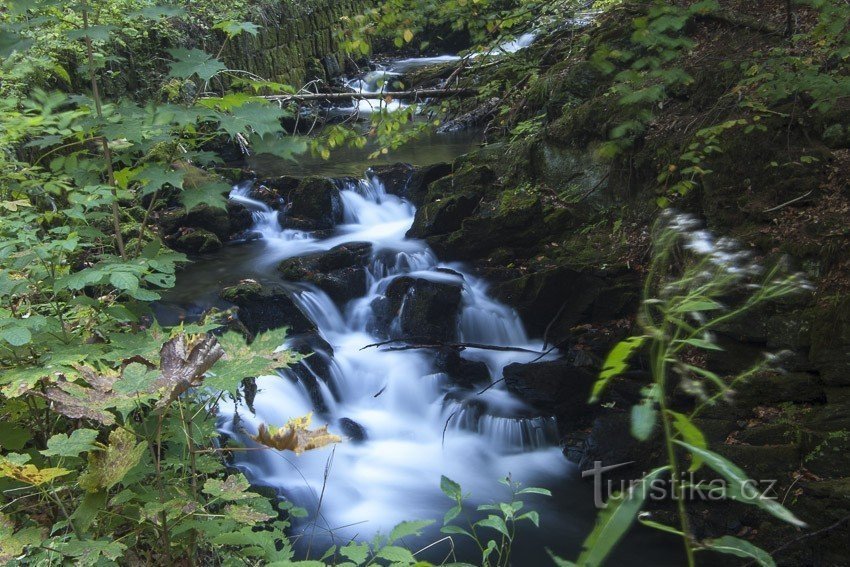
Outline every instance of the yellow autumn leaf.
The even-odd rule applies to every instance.
[[[36,486],[50,482],[56,478],[69,474],[72,471],[62,468],[54,467],[42,469],[38,469],[34,464],[18,464],[4,457],[0,457],[0,477],[6,477],[34,486]]]
[[[405,29],[403,33],[403,37],[405,41],[407,43],[411,42],[414,36],[413,32],[409,29]]]
[[[259,425],[257,436],[252,436],[253,440],[265,446],[279,450],[290,450],[298,454],[308,450],[316,449],[334,443],[341,442],[341,438],[328,432],[327,425],[315,430],[309,430],[312,417],[312,413],[305,416],[291,419],[282,427],[268,426],[264,424]]]

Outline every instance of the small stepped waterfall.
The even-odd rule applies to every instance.
[[[383,296],[392,280],[401,275],[462,285],[457,335],[464,342],[542,350],[542,343],[529,340],[516,312],[488,297],[486,284],[456,265],[442,265],[424,242],[405,239],[415,211],[410,203],[387,192],[375,177],[345,183],[341,192],[345,218],[332,237],[320,240],[305,232],[280,229],[275,210],[251,198],[251,183],[236,186],[230,196],[254,211],[256,231],[262,233],[266,248],[263,261],[276,261],[348,242],[371,242],[372,250],[367,272],[368,294],[339,307],[320,289],[302,284],[294,295],[301,308],[316,323],[320,336],[333,348],[333,355],[321,351],[306,359],[300,373],[288,368],[282,375],[259,378],[254,414],[243,408],[236,421],[223,414],[221,428],[251,446],[247,433],[253,434],[261,423],[281,426],[290,418],[314,412],[314,424],[328,423],[332,432],[345,436],[340,420],[357,422],[367,433],[364,441],[349,440],[330,448],[295,455],[272,450],[238,453],[236,463],[253,482],[274,487],[311,514],[309,528],[337,542],[388,531],[401,520],[439,518],[451,503],[438,492],[441,474],[460,482],[464,489],[486,500],[493,497],[499,479],[509,474],[528,485],[563,476],[570,468],[556,444],[557,434],[554,418],[535,415],[499,383],[484,391],[459,388],[437,369],[432,350],[389,350],[362,347],[382,340],[374,331],[373,301]],[[463,358],[484,363],[493,382],[500,379],[505,364],[535,360],[538,354],[466,348]],[[327,370],[326,382],[314,369],[319,361]],[[305,382],[303,368],[313,377]]]

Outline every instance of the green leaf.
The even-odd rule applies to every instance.
[[[204,493],[213,497],[227,501],[236,501],[256,497],[257,495],[248,491],[250,488],[250,484],[244,475],[240,474],[232,475],[223,480],[210,478],[205,481],[203,488]]]
[[[171,69],[169,76],[178,78],[187,79],[195,75],[205,82],[210,80],[214,76],[221,71],[227,68],[222,62],[201,50],[197,49],[176,48],[168,51],[176,61],[168,63]]]
[[[114,272],[110,274],[110,284],[114,286],[116,289],[123,290],[135,290],[139,288],[139,280],[137,276],[128,272]]]
[[[234,37],[243,32],[255,36],[261,27],[251,22],[239,22],[231,20],[227,20],[218,23],[213,26],[214,29],[218,29],[224,31],[226,35],[230,38]]]
[[[666,412],[674,418],[673,425],[676,430],[688,444],[698,447],[702,449],[707,449],[707,442],[702,432],[692,423],[688,417],[680,413],[670,410]],[[703,461],[699,456],[692,454],[693,459],[691,465],[688,470],[692,472],[698,470],[701,466]]]
[[[644,343],[648,337],[646,336],[631,337],[619,342],[610,352],[606,358],[598,380],[594,384],[589,403],[594,403],[599,400],[599,396],[612,378],[622,373],[628,369],[628,360]]]
[[[255,134],[259,137],[259,141],[251,141],[255,153],[278,153],[278,148],[271,151],[260,151],[255,144],[259,143],[262,147],[264,137],[269,136],[267,143],[271,146],[277,135],[284,133],[281,122],[283,118],[287,117],[288,113],[278,106],[267,102],[253,100],[232,108],[229,114],[219,114],[220,127],[232,137],[240,133],[245,134]],[[294,139],[287,136],[279,141],[290,141]]]
[[[775,567],[775,562],[767,552],[747,541],[742,539],[730,536],[724,536],[718,539],[702,541],[702,544],[708,549],[718,552],[732,555],[753,560],[762,567]]]
[[[782,520],[798,527],[806,527],[806,524],[797,518],[787,509],[774,499],[766,498],[754,487],[755,483],[736,465],[716,453],[675,439],[674,442],[685,448],[695,456],[702,458],[705,463],[716,472],[723,476],[728,482],[726,489],[726,495],[732,499],[759,507]]]
[[[405,521],[400,523],[393,528],[389,536],[388,544],[392,544],[400,539],[411,536],[419,536],[423,529],[433,524],[435,520],[420,520],[418,521]]]
[[[583,543],[583,549],[576,563],[584,567],[596,567],[601,566],[606,558],[620,540],[627,532],[636,518],[649,492],[652,482],[670,467],[665,466],[652,471],[641,479],[631,485],[627,491],[610,497],[605,508],[598,513],[595,527]]]
[[[121,378],[117,380],[113,386],[113,390],[118,393],[132,395],[143,393],[145,397],[149,397],[154,388],[154,384],[159,376],[158,372],[150,369],[141,363],[133,362],[125,367],[122,373]]]
[[[97,431],[90,429],[77,429],[69,436],[64,433],[57,434],[51,437],[47,442],[47,449],[40,452],[47,456],[76,457],[81,453],[89,451],[95,448],[95,442],[98,435]]]
[[[506,536],[510,536],[508,530],[504,520],[500,517],[495,515],[489,515],[488,517],[481,520],[475,523],[475,527],[476,526],[488,527],[497,531],[501,533]]]
[[[257,155],[264,154],[270,154],[285,159],[295,161],[295,156],[304,153],[307,149],[307,142],[302,139],[290,136],[280,137],[274,134],[267,134],[261,137],[257,135],[252,135],[249,141],[251,147]]]
[[[213,181],[190,188],[184,189],[180,194],[180,199],[187,211],[191,210],[200,205],[206,205],[217,208],[225,209],[227,202],[225,194],[232,188],[225,183],[217,181]]]
[[[71,30],[67,32],[67,37],[72,40],[82,39],[80,38],[88,37],[93,41],[106,41],[110,38],[110,33],[116,29],[116,26],[106,25],[94,25],[89,27],[86,29],[81,29]]]
[[[537,494],[552,497],[551,491],[547,489],[535,487],[527,487],[518,491],[517,494]]]
[[[365,543],[353,543],[340,548],[339,552],[343,556],[351,560],[357,565],[361,565],[365,563],[370,553],[369,545]]]
[[[648,519],[649,513],[642,513],[638,515],[638,521],[642,524],[657,530],[676,535],[682,537],[682,532],[670,526]]]
[[[16,347],[25,345],[31,342],[32,338],[32,335],[29,329],[23,326],[17,325],[16,326],[0,329],[0,338],[11,345]]]
[[[658,394],[658,388],[654,385],[644,389],[644,396],[640,403],[633,406],[631,410],[631,431],[633,436],[640,441],[645,441],[649,439],[656,425],[658,413],[656,406]]]
[[[473,539],[476,539],[473,535],[466,530],[458,526],[454,525],[446,525],[441,528],[440,532],[447,534],[453,534],[464,535]]]
[[[723,348],[711,341],[702,339],[690,338],[688,339],[681,339],[673,342],[681,344],[683,343],[704,350],[723,351]]]
[[[412,553],[408,550],[402,547],[394,546],[388,546],[379,550],[375,558],[384,559],[393,563],[412,564],[416,562],[416,561]]]
[[[557,567],[577,567],[576,563],[566,560],[555,555],[552,551],[547,548],[547,552]]]
[[[17,34],[0,28],[0,57],[6,57],[10,55],[14,52],[24,52],[33,43],[32,40],[27,39]]]
[[[80,476],[79,481],[80,486],[89,492],[96,492],[102,489],[108,490],[123,480],[127,473],[139,463],[147,447],[145,442],[136,442],[136,437],[128,430],[119,428],[110,432],[108,445],[101,450],[89,452],[88,461],[88,469]]]
[[[676,307],[670,311],[673,313],[682,313],[718,310],[723,308],[723,306],[717,302],[709,299],[702,300],[689,300],[675,306]]]
[[[175,6],[149,6],[135,12],[131,12],[130,16],[139,16],[150,19],[165,19],[175,17],[183,16],[186,12],[184,8]]]
[[[517,517],[517,521],[526,519],[532,522],[536,526],[534,527],[539,527],[539,514],[535,511],[531,511],[521,515]]]
[[[441,476],[441,480],[440,485],[441,491],[449,497],[455,500],[458,500],[462,498],[461,488],[459,484],[445,476]]]

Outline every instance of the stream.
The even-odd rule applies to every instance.
[[[506,364],[538,360],[538,354],[468,348],[463,351],[463,359],[484,364],[493,387],[462,389],[437,368],[434,351],[363,348],[385,338],[375,330],[375,307],[400,275],[460,287],[461,303],[456,332],[459,341],[542,351],[543,341],[527,336],[517,312],[489,297],[486,283],[460,264],[441,262],[424,242],[404,237],[414,220],[414,205],[386,191],[380,178],[367,173],[363,154],[349,153],[328,163],[305,159],[295,164],[255,158],[250,165],[260,176],[319,174],[331,177],[356,174],[361,180],[340,180],[344,220],[328,237],[279,227],[278,212],[252,197],[253,181],[236,184],[229,197],[253,211],[254,230],[263,236],[259,241],[228,247],[183,269],[163,311],[189,318],[222,303],[216,296],[222,287],[250,277],[264,283],[281,283],[275,269],[282,260],[355,242],[372,244],[366,272],[367,294],[337,305],[321,290],[304,282],[293,286],[293,297],[334,353],[318,352],[303,362],[309,372],[319,356],[329,369],[325,381],[314,372],[321,402],[292,369],[258,379],[254,413],[239,407],[237,422],[233,404],[221,404],[219,429],[247,446],[258,446],[248,437],[262,424],[281,426],[290,418],[313,413],[313,427],[329,424],[330,431],[345,437],[348,430],[342,424],[354,422],[365,431],[365,441],[350,440],[299,455],[273,450],[238,452],[235,465],[255,484],[270,486],[309,514],[292,528],[298,555],[317,559],[331,545],[344,545],[352,539],[367,540],[405,520],[434,519],[438,522],[420,538],[405,542],[414,551],[444,537],[438,530],[443,515],[453,503],[439,491],[441,474],[458,482],[469,495],[469,514],[478,505],[508,500],[511,493],[498,481],[507,475],[526,486],[549,487],[554,497],[525,496],[526,508],[540,511],[541,529],[523,525],[514,548],[514,565],[551,565],[546,549],[573,559],[595,520],[591,483],[580,479],[577,467],[562,455],[555,418],[537,415],[498,382]],[[667,535],[638,529],[619,546],[612,565],[620,561],[633,565],[676,565],[678,556]],[[474,147],[475,135],[434,135],[391,158],[421,164],[449,161]],[[438,563],[450,552],[449,541],[442,541],[417,556]],[[458,559],[476,563],[477,551],[455,535]]]

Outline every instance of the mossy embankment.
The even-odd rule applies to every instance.
[[[560,346],[583,367],[597,365],[612,343],[630,332],[660,196],[666,197],[689,146],[704,139],[704,128],[740,119],[759,128],[727,128],[716,137],[719,150],[705,155],[693,189],[676,199],[673,206],[700,217],[712,232],[736,238],[767,265],[785,256],[793,268],[804,271],[817,287],[813,294],[781,305],[773,305],[725,328],[718,339],[725,349],[706,361],[720,375],[742,370],[766,352],[787,351],[785,373],[762,376],[739,388],[734,404],[713,409],[699,420],[712,448],[732,459],[754,478],[776,479],[773,493],[811,526],[805,531],[778,524],[764,514],[729,503],[701,503],[693,507],[698,538],[740,534],[774,552],[779,564],[841,564],[850,527],[850,307],[845,293],[850,286],[850,141],[846,137],[848,102],[839,100],[827,113],[811,110],[805,97],[791,96],[760,113],[740,104],[748,71],[764,62],[771,49],[784,43],[782,4],[751,5],[728,2],[722,14],[693,18],[682,31],[695,43],[676,62],[693,80],[676,87],[662,104],[655,105],[645,129],[611,153],[611,132],[634,115],[612,90],[615,74],[602,72],[595,59],[600,50],[634,50],[632,23],[643,8],[629,4],[610,11],[588,27],[563,29],[497,65],[479,66],[459,76],[470,85],[489,84],[486,97],[461,103],[458,115],[491,107],[489,132],[502,131],[479,151],[455,161],[451,174],[426,186],[411,235],[426,239],[441,259],[469,261],[492,282],[495,295],[518,308],[530,332]],[[654,449],[629,442],[628,411],[641,385],[640,377],[624,379],[606,405],[561,420],[569,454],[578,460],[652,463]],[[570,398],[569,371],[560,385],[548,380],[552,399]],[[799,26],[811,25],[808,13],[799,12]],[[491,96],[499,91],[501,112]]]

